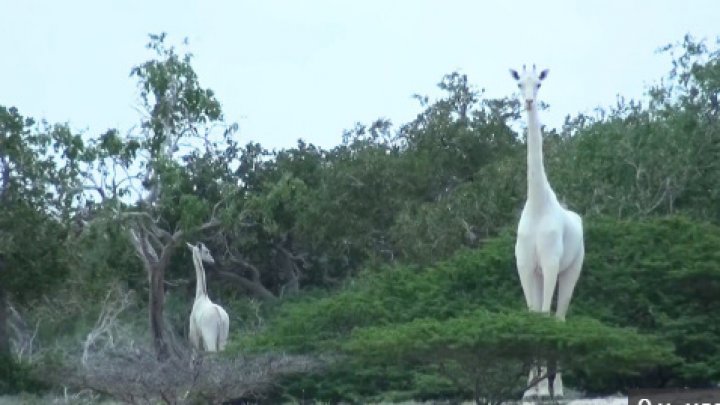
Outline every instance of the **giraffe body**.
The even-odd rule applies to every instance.
[[[188,246],[192,252],[196,273],[196,295],[189,321],[189,339],[195,350],[204,350],[210,352],[223,351],[227,342],[229,331],[229,317],[226,311],[220,306],[212,302],[208,296],[203,262],[214,263],[214,259],[207,248],[200,242],[196,247],[188,243]]]

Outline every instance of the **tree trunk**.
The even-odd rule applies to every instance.
[[[0,358],[8,357],[11,355],[10,346],[10,339],[8,331],[8,303],[5,288],[2,286],[0,286]],[[2,265],[0,262],[0,266]],[[2,271],[1,267],[0,271]]]
[[[164,300],[164,266],[160,265],[156,265],[149,269],[151,273],[150,276],[149,302],[150,302],[149,311],[151,331],[154,346],[158,360],[163,360],[167,359],[169,353],[167,341],[165,335],[163,318]]]
[[[300,269],[296,261],[301,259],[293,253],[293,241],[292,236],[288,232],[276,246],[276,264],[280,272],[280,276],[284,283],[281,287],[279,296],[289,296],[298,294],[300,289],[299,279],[300,277]]]
[[[8,331],[8,308],[7,293],[5,289],[5,285],[2,281],[7,272],[6,263],[3,256],[0,254],[0,358],[11,355],[10,348],[10,339]]]

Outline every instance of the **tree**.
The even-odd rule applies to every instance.
[[[547,166],[559,195],[580,212],[589,215],[611,215],[620,218],[636,218],[672,214],[685,214],[697,219],[719,221],[718,211],[710,208],[716,205],[720,196],[717,192],[720,169],[716,156],[720,151],[720,126],[717,97],[720,92],[720,63],[720,49],[711,50],[705,43],[686,36],[681,43],[665,46],[661,51],[673,53],[673,66],[665,81],[648,88],[646,100],[627,100],[620,96],[616,104],[607,109],[599,108],[594,116],[582,114],[572,119],[568,118],[561,131],[548,139]]]
[[[4,392],[26,389],[35,390],[44,386],[31,376],[29,367],[15,358],[13,350],[23,343],[18,341],[18,335],[9,326],[9,313],[10,303],[28,305],[60,284],[69,271],[73,254],[67,250],[68,241],[72,236],[73,220],[76,216],[83,191],[82,168],[85,162],[91,159],[80,135],[72,133],[67,125],[37,125],[33,119],[24,117],[13,107],[0,106],[0,304],[0,366],[4,381],[0,388]]]
[[[426,98],[419,98],[424,109],[415,120],[401,127],[397,135],[403,146],[399,171],[404,177],[401,182],[414,185],[412,192],[404,191],[413,198],[404,198],[401,209],[395,217],[389,233],[397,257],[405,261],[428,263],[444,258],[462,246],[476,246],[515,218],[514,206],[519,206],[523,194],[521,172],[517,170],[524,155],[520,137],[510,125],[519,118],[519,103],[512,98],[488,99],[470,85],[467,76],[455,72],[445,76],[438,86],[447,94],[430,105]]]
[[[174,157],[180,150],[182,141],[195,138],[209,142],[213,125],[222,123],[222,115],[220,105],[211,90],[202,88],[191,65],[191,54],[186,54],[181,58],[173,48],[165,45],[165,34],[151,35],[147,47],[155,51],[158,57],[132,68],[131,75],[138,78],[143,106],[147,114],[143,121],[140,148],[147,155],[140,165],[145,172],[143,184],[148,193],[140,202],[138,209],[123,216],[131,220],[130,239],[148,274],[149,284],[149,311],[150,325],[157,356],[162,360],[170,354],[165,336],[163,310],[164,305],[165,273],[175,248],[180,244],[187,233],[201,231],[218,226],[219,222],[214,217],[204,220],[200,217],[211,213],[197,209],[203,197],[193,196],[193,191],[185,188],[189,183],[181,165]],[[154,220],[157,215],[162,221]]]
[[[0,274],[0,355],[9,355],[10,346],[7,325],[8,294],[14,299],[27,300],[39,294],[58,281],[67,270],[62,261],[62,245],[66,235],[68,214],[70,206],[78,192],[73,189],[78,174],[68,169],[82,151],[82,141],[79,136],[70,134],[66,126],[40,129],[35,127],[34,119],[23,117],[15,107],[8,108],[0,106],[0,216],[0,255],[3,261],[3,270]],[[52,152],[60,153],[65,159],[65,165],[60,164]]]

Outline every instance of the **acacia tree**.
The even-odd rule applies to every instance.
[[[589,318],[575,318],[566,323],[525,311],[509,311],[494,313],[484,310],[476,310],[468,314],[443,321],[432,319],[417,319],[407,323],[398,323],[388,326],[356,329],[344,345],[347,351],[361,359],[361,364],[398,365],[407,369],[429,370],[446,378],[462,392],[470,392],[477,404],[498,404],[521,397],[527,389],[537,384],[542,377],[527,382],[527,375],[538,357],[552,355],[567,371],[576,368],[590,369],[600,374],[612,363],[612,374],[627,375],[664,365],[677,363],[679,358],[672,353],[673,346],[651,335],[642,335],[631,329],[613,328]]]

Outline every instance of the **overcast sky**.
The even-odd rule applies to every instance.
[[[397,125],[410,121],[421,109],[412,94],[439,96],[437,85],[443,75],[457,70],[468,75],[470,82],[493,97],[511,95],[516,89],[507,68],[535,63],[551,70],[539,97],[551,106],[540,119],[549,126],[559,126],[566,115],[613,104],[617,94],[633,97],[642,96],[645,86],[659,79],[670,70],[669,56],[654,53],[663,44],[680,41],[685,33],[713,41],[720,33],[720,2],[712,0],[660,1],[599,0],[565,1],[391,0],[344,1],[340,0],[229,0],[225,1],[153,0],[18,1],[0,0],[2,19],[0,26],[0,105],[17,106],[23,115],[55,122],[69,122],[72,128],[94,135],[111,127],[125,131],[139,122],[137,84],[129,75],[130,69],[153,56],[145,47],[149,33],[168,32],[168,41],[182,49],[181,40],[187,36],[201,84],[216,91],[228,121],[238,121],[241,144],[253,139],[270,148],[293,146],[298,138],[329,148],[340,143],[342,130],[386,116]]]

